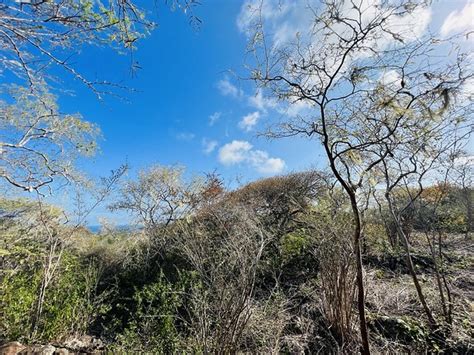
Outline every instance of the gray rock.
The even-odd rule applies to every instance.
[[[41,354],[44,355],[53,355],[55,353],[56,349],[54,346],[50,345],[44,345],[41,350],[42,351]]]
[[[18,354],[26,354],[31,355],[29,354],[40,355],[53,355],[56,349],[54,346],[50,345],[32,345],[21,350]]]
[[[76,351],[88,351],[100,349],[105,348],[103,343],[100,339],[87,335],[85,335],[78,338],[72,338],[65,341],[63,345],[69,349]]]

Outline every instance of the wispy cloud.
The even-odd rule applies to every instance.
[[[260,150],[255,150],[251,144],[246,141],[235,140],[226,144],[219,149],[219,153],[218,160],[224,165],[230,166],[242,163],[247,164],[254,168],[257,172],[264,174],[276,174],[282,172],[285,167],[285,161],[279,158],[270,157],[267,152]]]
[[[244,116],[240,122],[239,123],[239,127],[244,130],[246,131],[250,131],[257,123],[261,116],[260,112],[256,111],[255,111]]]
[[[225,78],[218,81],[217,83],[217,87],[221,94],[225,96],[230,96],[236,98],[243,96],[243,91],[233,84],[228,77],[225,77]]]
[[[245,0],[237,19],[237,26],[240,31],[250,36],[254,33],[260,19],[264,22],[268,35],[268,43],[273,48],[281,48],[298,39],[302,43],[308,43],[317,44],[317,38],[311,37],[314,32],[314,13],[308,8],[316,5],[317,1],[299,0]],[[389,33],[395,29],[405,41],[412,41],[417,39],[426,31],[431,20],[431,7],[419,7],[409,14],[392,17],[384,26],[385,33],[381,32],[377,39],[377,43],[371,43],[372,46],[384,47],[394,40]],[[384,11],[384,0],[360,0],[360,6],[362,13],[361,22],[367,23]],[[341,16],[347,19],[358,19],[359,12],[355,10],[350,1],[342,2],[338,9]]]
[[[181,132],[176,135],[176,138],[181,141],[191,141],[195,138],[195,134],[190,132]]]
[[[205,138],[204,137],[202,141],[203,151],[205,154],[209,154],[213,152],[218,145],[218,142],[214,140],[208,140]]]
[[[319,2],[304,0],[246,0],[243,4],[237,19],[237,27],[243,33],[250,36],[255,34],[256,27],[262,20],[266,29],[267,46],[270,52],[285,48],[287,53],[291,56],[293,43],[299,42],[309,52],[303,55],[309,55],[313,52],[317,53],[323,43],[331,43],[332,38],[322,39],[314,27],[319,25],[315,23],[314,12],[309,8]],[[411,13],[392,16],[384,25],[384,30],[368,39],[357,53],[346,62],[346,67],[350,66],[352,61],[361,59],[371,55],[371,51],[366,48],[386,48],[397,40],[389,33],[392,31],[400,34],[399,39],[409,42],[416,40],[426,32],[432,17],[432,9],[427,6],[419,6]],[[259,88],[253,96],[247,95],[248,105],[264,115],[271,111],[293,118],[308,114],[313,107],[311,102],[303,100],[293,102],[289,101],[278,101],[273,97],[265,95],[265,90]],[[360,0],[360,6],[362,13],[360,21],[365,24],[377,17],[387,7],[384,0]],[[358,19],[359,13],[352,5],[350,1],[346,2],[342,1],[339,10],[341,16],[348,19]],[[329,69],[339,64],[340,57],[327,56],[322,65]],[[318,85],[316,78],[308,75],[306,84],[309,86],[313,84]],[[334,27],[335,32],[340,29],[341,33],[333,34],[335,40],[347,30],[342,27]]]
[[[215,112],[209,116],[209,125],[212,126],[221,118],[222,114],[222,112]]]
[[[258,89],[254,96],[249,96],[248,100],[250,106],[255,108],[265,113],[266,113],[268,109],[273,109],[277,108],[278,104],[277,100],[274,99],[269,97],[264,96],[262,89]]]
[[[465,30],[469,30],[474,31],[474,2],[468,0],[465,6],[462,10],[457,10],[450,13],[446,18],[441,28],[440,32],[442,36],[446,36],[453,33],[457,32],[461,32]],[[474,35],[469,37],[474,38]]]

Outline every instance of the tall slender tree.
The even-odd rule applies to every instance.
[[[363,188],[369,183],[370,173],[393,153],[385,146],[398,130],[408,125],[416,125],[416,115],[439,115],[472,78],[472,71],[469,67],[469,57],[458,45],[455,39],[443,40],[424,33],[425,28],[415,25],[428,9],[425,1],[329,1],[309,2],[306,8],[312,19],[309,26],[288,42],[272,36],[266,30],[267,7],[262,2],[254,9],[249,34],[252,57],[252,76],[262,92],[287,104],[303,107],[300,113],[270,130],[269,135],[275,137],[302,135],[318,139],[327,158],[330,169],[350,200],[353,219],[353,236],[358,290],[357,294],[362,353],[370,354],[366,319],[364,282],[361,245],[364,225],[362,210],[367,198]]]

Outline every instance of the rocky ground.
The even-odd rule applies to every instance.
[[[26,355],[34,354],[41,355],[54,355],[81,354],[97,354],[102,353],[105,349],[104,343],[99,339],[89,336],[81,336],[83,337],[69,339],[61,344],[47,344],[43,345],[39,344],[35,345],[24,345],[18,342],[10,342],[0,346],[0,354],[3,355],[15,355],[13,354]]]

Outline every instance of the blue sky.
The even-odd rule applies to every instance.
[[[183,164],[192,172],[198,173],[216,170],[225,177],[231,179],[238,176],[245,181],[282,172],[305,169],[319,161],[317,154],[300,154],[318,145],[303,139],[294,139],[290,141],[270,141],[256,135],[276,113],[264,113],[252,104],[252,98],[255,92],[251,83],[243,78],[249,74],[243,69],[246,44],[246,37],[237,29],[236,20],[242,4],[238,1],[208,1],[195,10],[204,23],[198,31],[188,24],[187,19],[182,13],[169,11],[163,7],[158,18],[159,28],[139,44],[134,58],[142,68],[133,78],[130,74],[130,57],[126,55],[120,56],[107,49],[89,49],[78,56],[77,66],[91,77],[98,76],[116,82],[122,82],[135,90],[132,94],[125,92],[128,102],[107,96],[101,102],[87,89],[78,84],[73,87],[75,96],[61,96],[61,106],[64,111],[79,111],[85,119],[95,122],[101,127],[104,139],[101,143],[101,153],[91,160],[83,162],[83,169],[92,174],[102,175],[127,160],[135,171],[153,164]],[[255,162],[246,159],[239,164],[223,163],[219,159],[219,150],[222,146],[235,140],[249,143]],[[251,118],[248,125],[239,124],[245,116],[260,115],[257,125],[250,128]],[[259,167],[259,162],[265,166]]]
[[[107,95],[102,102],[87,88],[63,75],[65,88],[73,90],[74,95],[61,95],[60,104],[64,112],[80,112],[85,119],[96,123],[101,127],[104,138],[100,143],[101,151],[96,157],[80,163],[82,169],[92,176],[103,176],[126,161],[132,166],[131,175],[153,164],[180,164],[186,166],[188,172],[195,174],[216,171],[229,182],[238,179],[243,182],[267,176],[315,167],[325,167],[325,160],[317,142],[301,138],[270,140],[257,135],[268,124],[285,114],[273,108],[272,102],[261,98],[252,83],[244,78],[250,74],[244,69],[247,38],[237,25],[244,3],[236,0],[207,0],[195,9],[196,13],[203,21],[199,31],[192,27],[180,11],[173,12],[162,6],[150,16],[158,22],[158,28],[148,37],[139,43],[133,59],[142,67],[133,77],[130,73],[130,54],[120,55],[108,48],[85,48],[74,58],[75,66],[90,78],[96,77],[125,84],[137,92],[123,92],[125,101]],[[474,7],[461,0],[435,2],[426,19],[430,28],[436,32],[444,25],[444,32],[452,32],[473,24]],[[282,19],[290,30],[293,21],[298,21],[298,11]],[[106,212],[102,208],[93,219]]]

